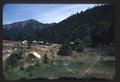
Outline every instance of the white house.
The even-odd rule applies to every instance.
[[[23,43],[24,45],[28,43],[28,42],[29,41],[26,40],[22,41],[22,45]]]
[[[41,59],[41,54],[40,56],[37,52],[33,51],[29,53],[31,54],[40,59]]]
[[[39,41],[36,43],[40,44],[44,44],[44,41]]]
[[[70,42],[70,44],[74,44],[74,42]]]
[[[42,44],[45,42],[43,41],[38,41]]]
[[[38,41],[34,40],[33,43],[36,43]]]

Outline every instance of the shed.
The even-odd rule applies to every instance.
[[[37,52],[33,51],[29,53],[31,54],[40,59],[41,59],[41,54],[40,56]]]

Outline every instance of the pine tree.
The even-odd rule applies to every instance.
[[[63,44],[63,46],[61,47],[59,52],[57,53],[62,56],[67,56],[72,54],[72,49],[69,44]]]
[[[44,63],[48,63],[48,58],[47,54],[45,54],[43,60]]]
[[[30,37],[27,37],[28,45],[27,43],[27,48],[30,49],[32,44],[32,37],[28,36]]]

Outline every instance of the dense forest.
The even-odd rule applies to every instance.
[[[85,11],[84,12],[82,11],[79,13],[73,15],[66,19],[55,25],[51,28],[49,28],[45,30],[39,34],[40,38],[53,42],[61,43],[73,41],[74,42],[78,39],[84,41],[82,42],[87,43],[91,45],[93,44],[95,46],[99,43],[108,45],[109,44],[114,43],[115,38],[114,33],[115,29],[114,24],[114,10],[113,6],[109,5],[103,5],[101,6],[95,6],[94,8],[90,9],[88,9]]]

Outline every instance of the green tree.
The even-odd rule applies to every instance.
[[[28,44],[27,43],[27,48],[30,49],[32,44],[32,37],[28,36],[27,38]]]
[[[72,49],[69,44],[63,44],[58,53],[59,55],[63,56],[67,56],[72,54]]]
[[[97,23],[91,33],[92,40],[92,44],[95,46],[96,46],[100,43],[106,45],[107,45],[114,41],[114,27],[111,26],[111,22],[107,21],[103,21],[98,23]]]
[[[84,44],[82,40],[78,39],[76,39],[74,45],[74,50],[79,51],[81,51],[82,53],[83,49]]]
[[[49,62],[48,59],[49,61],[47,54],[45,54],[43,60],[44,63],[48,63]]]
[[[13,65],[17,65],[19,60],[22,58],[22,54],[24,53],[24,48],[18,44],[16,45],[12,48],[12,53],[9,58],[8,61],[9,64]]]

